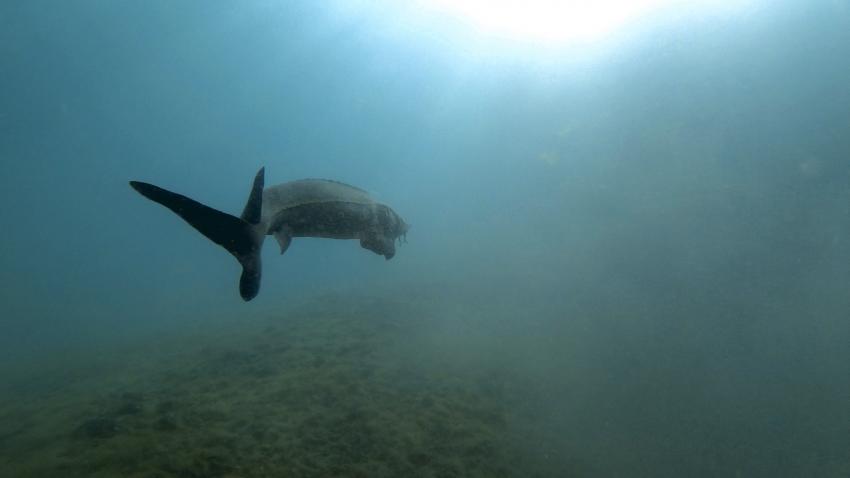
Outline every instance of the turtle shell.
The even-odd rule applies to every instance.
[[[337,181],[322,179],[303,179],[284,183],[265,189],[263,193],[263,213],[273,215],[282,210],[299,206],[318,203],[341,202],[370,205],[375,203],[368,192],[356,187]]]
[[[276,234],[280,231],[289,236],[296,237],[320,237],[342,239],[356,239],[366,234],[381,234],[379,219],[374,212],[380,207],[364,190],[336,181],[317,179],[305,179],[285,183],[266,189],[263,198],[263,214],[268,234]]]

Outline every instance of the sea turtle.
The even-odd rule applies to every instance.
[[[390,206],[376,202],[366,191],[337,181],[321,179],[304,179],[284,183],[264,189],[264,167],[255,176],[251,193],[241,216],[236,217],[209,207],[184,196],[144,182],[130,181],[130,185],[143,196],[170,209],[208,238],[226,249],[238,259],[243,268],[240,280],[240,295],[246,301],[253,299],[259,291],[261,275],[260,249],[266,235],[274,235],[283,254],[289,246],[293,237],[315,237],[341,239],[359,239],[362,247],[390,259],[395,255],[395,240],[405,237],[409,226]]]

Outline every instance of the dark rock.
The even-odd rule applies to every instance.
[[[133,402],[125,402],[116,409],[115,416],[134,415],[138,414],[142,412],[142,407],[139,403]]]
[[[156,412],[160,414],[167,413],[173,411],[176,407],[176,402],[169,400],[164,400],[166,401],[159,402],[156,407]]]
[[[115,420],[104,417],[98,417],[87,420],[77,428],[76,435],[81,436],[86,438],[101,439],[111,438],[117,434],[118,428]]]
[[[120,396],[121,399],[128,402],[141,402],[144,398],[142,394],[133,392],[123,392]]]
[[[163,415],[154,423],[154,428],[161,431],[171,431],[176,430],[177,426],[176,420],[172,416],[168,415]]]
[[[432,457],[425,453],[418,452],[416,453],[412,453],[408,455],[408,461],[412,464],[416,466],[426,466],[432,462]]]

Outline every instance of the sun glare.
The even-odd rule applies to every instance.
[[[628,22],[650,12],[667,6],[712,3],[722,3],[722,0],[522,0],[422,0],[422,7],[457,17],[483,34],[523,41],[550,44],[561,44],[592,40],[613,32]]]

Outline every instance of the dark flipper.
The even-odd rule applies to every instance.
[[[182,195],[163,189],[151,184],[131,180],[130,185],[143,196],[170,209],[210,240],[223,247],[235,256],[251,254],[253,246],[253,238],[248,223],[238,218],[209,207]]]
[[[248,200],[241,215],[241,219],[251,224],[257,224],[261,221],[262,207],[262,197],[264,186],[264,168],[261,168],[256,175],[253,184]]]
[[[254,254],[248,256],[243,259],[239,259],[243,269],[241,274],[239,283],[240,295],[245,301],[249,301],[255,297],[259,293],[262,273],[262,265],[259,250]]]
[[[290,228],[286,226],[282,226],[274,233],[274,237],[275,237],[280,247],[280,255],[284,254],[290,246],[292,240],[292,236]]]
[[[261,275],[260,249],[265,235],[254,227],[260,221],[263,181],[263,169],[261,169],[255,178],[253,187],[241,219],[206,206],[187,197],[144,182],[130,181],[130,185],[143,196],[168,208],[213,242],[223,247],[235,257],[244,268],[240,280],[240,294],[244,300],[248,301],[254,298],[259,291]]]

